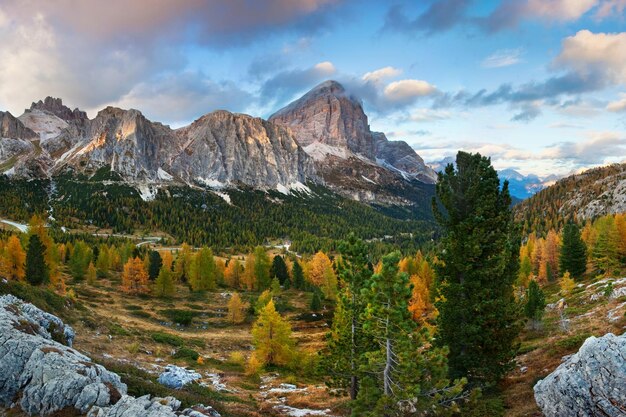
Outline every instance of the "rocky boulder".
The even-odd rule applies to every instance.
[[[0,407],[18,407],[30,415],[49,415],[62,410],[74,409],[82,413],[88,412],[94,405],[105,406],[116,402],[126,392],[127,388],[116,374],[112,373],[71,348],[75,332],[58,318],[22,301],[11,295],[0,296]]]
[[[158,379],[159,383],[170,388],[180,389],[186,385],[198,380],[202,378],[200,374],[194,371],[173,365],[168,365]]]
[[[536,401],[546,417],[579,417],[596,416],[617,417],[626,415],[626,335],[618,336],[608,334],[600,338],[592,337],[588,338],[577,353],[571,356],[553,372],[534,386],[534,393]]]

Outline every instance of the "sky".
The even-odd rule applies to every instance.
[[[407,141],[429,163],[454,155],[460,149],[491,156],[495,168],[514,168],[525,174],[561,175],[595,166],[626,160],[626,0],[415,0],[409,1],[337,0],[1,0],[0,11],[0,108],[18,115],[33,102],[48,96],[61,97],[66,105],[86,110],[91,118],[108,105],[141,110],[149,119],[180,127],[217,108],[266,117],[324,80],[335,79],[361,99],[373,130],[385,132],[390,139]]]

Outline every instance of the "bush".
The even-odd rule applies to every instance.
[[[576,335],[557,341],[554,346],[560,350],[567,351],[577,351],[587,338],[591,336],[591,335],[587,333],[584,333]]]
[[[167,309],[161,311],[161,314],[170,320],[177,324],[186,326],[190,325],[194,318],[198,313],[193,311],[176,309]]]
[[[177,359],[181,359],[191,361],[197,361],[199,357],[199,353],[192,349],[185,347],[181,347],[173,356],[173,358]]]
[[[151,337],[155,342],[170,345],[176,347],[183,347],[183,339],[178,336],[166,333],[160,332],[155,333],[151,333]]]

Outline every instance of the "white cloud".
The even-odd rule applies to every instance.
[[[523,50],[520,48],[515,49],[507,49],[499,50],[494,53],[486,58],[482,62],[482,66],[486,68],[497,68],[509,66],[514,65],[521,62],[521,55],[523,54]]]
[[[427,82],[422,80],[407,79],[405,80],[395,81],[387,85],[384,90],[384,95],[387,100],[398,103],[411,103],[417,98],[430,95],[437,91],[435,87]]]
[[[607,107],[605,108],[609,111],[614,112],[622,112],[626,111],[626,93],[620,93],[621,99],[608,103]]]
[[[398,76],[402,73],[402,70],[395,68],[391,66],[387,66],[371,72],[365,73],[361,79],[366,82],[378,83],[386,79],[392,78]]]
[[[419,122],[423,122],[438,121],[452,118],[452,112],[445,110],[434,109],[428,108],[418,108],[411,112],[408,118],[408,121]]]
[[[552,20],[565,22],[570,21],[574,21],[578,19],[583,15],[596,6],[598,0],[528,0],[526,7],[526,11],[528,15],[548,20]]]
[[[593,33],[588,30],[581,30],[573,36],[567,37],[563,42],[561,53],[557,56],[552,65],[557,68],[564,68],[574,71],[583,78],[602,76],[608,82],[617,84],[626,82],[626,32],[618,33]]]

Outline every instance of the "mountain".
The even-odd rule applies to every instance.
[[[333,170],[331,160],[330,169],[325,169],[328,157],[347,160],[354,159],[351,164],[355,165],[357,160],[361,160],[365,164],[372,163],[394,172],[407,179],[416,179],[426,183],[436,183],[436,174],[406,142],[398,141],[389,141],[383,133],[370,131],[368,119],[358,98],[348,93],[342,85],[335,81],[327,81],[318,85],[299,99],[289,104],[272,115],[268,120],[290,128],[306,151],[316,160],[321,175],[332,182],[333,178],[323,174]],[[367,172],[372,169],[364,168]]]
[[[153,198],[159,188],[176,184],[214,188],[245,186],[263,190],[274,189],[289,193],[293,189],[304,190],[309,182],[323,185],[351,199],[376,204],[411,206],[426,213],[436,175],[406,142],[388,140],[383,133],[371,131],[361,102],[337,82],[327,81],[276,113],[268,120],[222,110],[204,115],[189,125],[175,130],[163,124],[149,120],[138,110],[107,107],[90,120],[82,110],[65,106],[61,99],[49,97],[34,103],[18,118],[3,112],[3,135],[0,144],[0,172],[14,177],[47,178],[69,173],[91,176],[103,169],[108,169],[122,180],[136,188],[146,198]]]
[[[534,174],[524,175],[511,168],[498,170],[499,179],[504,180],[508,180],[509,184],[509,190],[512,197],[516,203],[532,196],[541,190],[553,184],[561,177],[554,175],[555,174],[545,177],[540,177]],[[449,156],[439,161],[429,163],[429,166],[437,172],[443,171],[447,165],[455,163],[455,157]]]
[[[570,218],[581,220],[594,218],[605,214],[626,212],[626,164],[614,164],[608,166],[592,169],[558,180],[555,184],[548,187],[516,206],[516,217],[523,222],[526,229],[533,229],[541,231],[551,227],[557,227]]]

